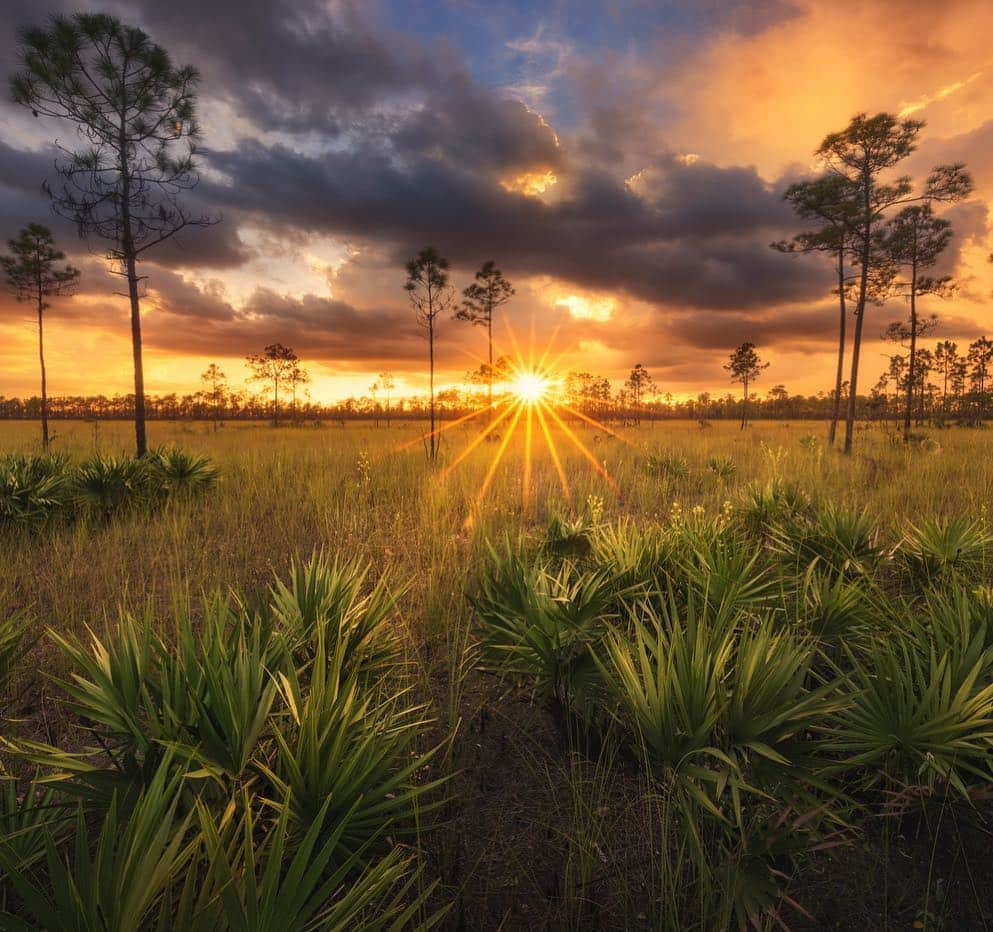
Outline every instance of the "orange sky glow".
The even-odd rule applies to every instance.
[[[718,21],[688,37],[661,36],[657,48],[617,49],[592,57],[563,37],[556,54],[507,36],[508,56],[526,48],[535,66],[516,82],[466,73],[467,93],[511,101],[522,153],[484,170],[475,155],[449,151],[441,129],[437,152],[417,150],[425,171],[442,165],[477,174],[470,203],[511,220],[489,239],[465,220],[471,241],[454,234],[452,282],[461,291],[483,259],[495,259],[517,290],[495,327],[498,353],[514,354],[513,337],[549,349],[559,368],[604,374],[618,386],[639,361],[676,399],[731,389],[722,366],[734,345],[751,339],[771,365],[756,387],[760,394],[779,383],[795,393],[827,391],[833,378],[835,325],[831,270],[813,258],[761,254],[762,270],[739,281],[730,269],[736,250],[747,237],[756,248],[803,227],[737,229],[735,184],[743,183],[772,206],[788,183],[814,170],[812,152],[826,133],[842,128],[855,112],[887,110],[928,121],[906,171],[919,180],[935,163],[963,160],[976,178],[975,194],[949,211],[956,233],[950,270],[959,286],[951,299],[928,298],[924,309],[943,321],[934,338],[967,342],[993,332],[993,236],[990,213],[993,194],[993,5],[986,0],[834,2],[803,0],[746,27]],[[150,394],[195,392],[201,371],[216,361],[236,387],[248,377],[245,356],[276,340],[293,347],[311,373],[310,397],[321,402],[365,394],[382,370],[394,373],[396,397],[425,392],[427,347],[405,300],[403,256],[434,240],[432,223],[411,222],[401,230],[385,210],[359,205],[342,223],[271,214],[262,202],[241,205],[235,192],[218,211],[224,232],[189,231],[169,257],[144,263],[145,385]],[[50,395],[129,393],[133,386],[130,335],[121,283],[76,238],[59,237],[85,275],[78,295],[56,300],[45,326]],[[607,175],[633,203],[671,204],[693,184],[706,196],[714,178],[729,186],[719,230],[695,231],[692,205],[687,209],[686,232],[664,243],[668,264],[636,286],[617,265],[559,261],[590,219],[576,204]],[[256,152],[289,152],[299,159],[338,150],[295,129],[267,131],[212,89],[210,69],[205,69],[202,110],[208,160],[202,187],[221,192],[227,164]],[[0,297],[0,395],[25,396],[38,392],[36,332],[30,306]],[[446,318],[439,325],[440,384],[457,385],[486,355],[483,330]],[[37,153],[63,129],[8,106],[0,112],[0,128],[12,151]],[[900,300],[868,311],[862,387],[870,387],[895,349],[875,337],[905,312]],[[698,302],[691,281],[673,287],[680,254],[693,255],[703,241],[712,252],[701,265],[720,297]],[[43,203],[25,195],[5,212],[4,240],[31,219],[48,222]],[[527,217],[546,218],[554,213],[561,241],[526,247]],[[213,236],[238,255],[214,261],[204,258]],[[399,96],[377,105],[377,118],[408,106]],[[632,269],[656,242],[631,242]],[[602,240],[627,235],[606,220]],[[787,277],[807,276],[790,292]],[[215,164],[209,149],[227,153]]]

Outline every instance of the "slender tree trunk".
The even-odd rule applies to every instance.
[[[836,438],[837,426],[841,412],[841,393],[843,381],[843,370],[846,332],[847,312],[844,287],[845,283],[844,266],[844,248],[838,248],[838,276],[839,298],[839,340],[834,401],[832,416],[829,427],[829,445],[834,446]]]
[[[274,426],[278,427],[279,420],[278,389],[279,382],[278,378],[274,378]]]
[[[47,451],[49,447],[49,438],[46,371],[43,340],[43,315],[44,305],[41,275],[39,270],[37,286],[37,306],[38,338],[41,384],[41,422],[43,450]]]
[[[740,427],[740,429],[744,429],[746,425],[747,419],[748,388],[748,381],[747,378],[743,380],[743,396],[742,417]]]
[[[492,331],[492,309],[490,309],[487,318],[488,346],[488,423],[492,423],[493,413],[493,354]]]
[[[860,283],[853,342],[852,363],[849,384],[849,395],[846,416],[844,453],[850,454],[852,450],[856,410],[859,362],[868,286],[869,264],[871,256],[871,223],[870,178],[867,171],[863,171],[863,205],[865,212],[865,220],[862,233]]]
[[[433,310],[429,307],[428,329],[429,333],[429,366],[430,414],[429,459],[433,462],[436,457],[435,414],[434,371]]]
[[[136,456],[141,459],[147,452],[141,325],[140,312],[140,300],[138,290],[137,257],[133,236],[130,213],[130,168],[128,163],[125,119],[122,112],[119,132],[117,152],[121,177],[121,253],[127,279],[130,304],[134,375],[134,403]]]
[[[916,260],[912,264],[912,274],[910,298],[911,327],[909,357],[909,363],[905,404],[903,430],[903,436],[905,443],[910,441],[913,397],[915,387],[916,363],[917,318],[916,309]]]
[[[131,325],[134,368],[134,386],[135,398],[134,403],[136,450],[137,457],[143,457],[147,451],[145,398],[143,372],[142,343],[140,311],[140,301],[138,293],[138,285],[139,281],[136,268],[136,259],[128,243],[125,247],[128,253],[125,258],[131,314]]]

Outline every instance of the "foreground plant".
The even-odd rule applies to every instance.
[[[593,666],[588,647],[602,638],[608,624],[616,618],[623,585],[611,569],[579,573],[567,562],[555,571],[540,565],[528,567],[522,554],[507,549],[503,555],[493,553],[494,565],[492,573],[484,576],[472,601],[480,621],[480,656],[482,670],[516,681],[544,701],[561,729],[566,729],[569,715],[588,701]]]
[[[12,745],[21,758],[41,767],[53,789],[0,796],[0,896],[11,920],[3,928],[86,928],[295,929],[359,927],[408,928],[414,917],[430,926],[423,907],[432,885],[418,882],[421,867],[415,851],[394,848],[400,839],[415,842],[446,778],[431,773],[436,749],[422,746],[428,723],[423,707],[410,705],[395,658],[393,601],[383,583],[366,585],[366,567],[319,557],[294,567],[293,585],[275,584],[270,604],[254,609],[239,595],[207,601],[201,620],[181,616],[173,633],[161,634],[149,619],[123,618],[108,635],[80,640],[52,635],[72,666],[61,686],[92,744],[72,751],[26,739]]]
[[[911,576],[920,583],[942,582],[955,577],[975,580],[987,564],[993,541],[980,522],[958,517],[931,517],[916,525],[910,525],[899,547],[899,553]]]

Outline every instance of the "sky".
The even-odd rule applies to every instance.
[[[316,401],[364,393],[382,370],[394,373],[398,395],[426,390],[427,343],[402,290],[405,261],[427,244],[451,258],[453,284],[461,291],[482,262],[493,258],[517,290],[495,325],[496,352],[547,351],[558,367],[604,374],[619,384],[636,362],[647,366],[661,390],[678,397],[730,389],[723,366],[734,345],[751,340],[771,365],[759,385],[809,394],[831,388],[837,325],[831,266],[815,257],[783,256],[768,245],[803,229],[781,196],[788,185],[816,171],[813,153],[826,133],[843,128],[854,113],[886,110],[928,121],[905,171],[920,180],[938,163],[963,160],[976,178],[975,195],[947,210],[956,234],[939,270],[959,283],[952,299],[929,298],[922,310],[942,319],[935,337],[965,343],[993,330],[990,210],[993,194],[993,4],[986,0],[588,0],[557,2],[476,0],[137,0],[90,4],[143,28],[177,60],[200,69],[201,181],[186,201],[220,222],[184,232],[142,263],[146,391],[193,392],[206,365],[217,361],[235,384],[246,378],[245,357],[276,341],[293,347],[310,370]],[[52,395],[128,392],[133,384],[127,302],[100,249],[51,213],[40,184],[54,175],[54,143],[78,145],[72,126],[0,102],[0,239],[32,221],[47,222],[84,276],[77,296],[55,300],[45,325],[49,391]],[[0,396],[37,393],[37,339],[29,306],[0,295]],[[440,383],[457,383],[486,356],[483,330],[447,317],[439,323],[437,351]],[[892,348],[876,338],[907,309],[899,299],[867,311],[862,385],[874,382]],[[29,0],[5,0],[0,60],[9,72],[17,60],[17,29],[61,10]]]

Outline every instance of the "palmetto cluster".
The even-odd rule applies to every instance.
[[[25,456],[14,454],[0,458],[0,533],[36,530],[61,522],[89,518],[107,521],[122,512],[161,505],[170,499],[198,494],[215,484],[219,475],[217,467],[206,457],[192,454],[175,447],[162,447],[141,458],[95,455],[77,464],[62,455]]]
[[[936,518],[890,539],[869,513],[812,501],[781,481],[747,489],[731,518],[680,520],[641,528],[629,522],[585,528],[587,547],[561,548],[562,521],[552,527],[553,544],[535,551],[494,551],[493,566],[475,595],[482,666],[547,705],[572,750],[609,756],[644,781],[659,821],[647,825],[660,866],[659,905],[680,928],[760,925],[776,915],[789,893],[789,877],[804,856],[852,837],[870,815],[899,813],[934,799],[967,802],[993,784],[993,601],[981,582],[989,579],[993,543],[979,523]]]
[[[123,617],[110,633],[81,640],[51,635],[70,661],[70,674],[60,685],[85,737],[82,747],[71,751],[32,741],[8,742],[14,754],[39,771],[29,784],[10,780],[0,798],[0,882],[4,891],[0,920],[6,928],[220,929],[296,929],[360,927],[407,929],[416,915],[428,927],[435,923],[421,908],[431,888],[420,885],[417,851],[411,844],[442,780],[433,774],[433,750],[423,748],[424,711],[407,700],[393,626],[395,602],[383,583],[367,586],[362,566],[320,556],[292,567],[288,582],[277,582],[258,606],[236,594],[207,601],[200,619],[182,616],[171,631],[160,633],[149,618]]]

